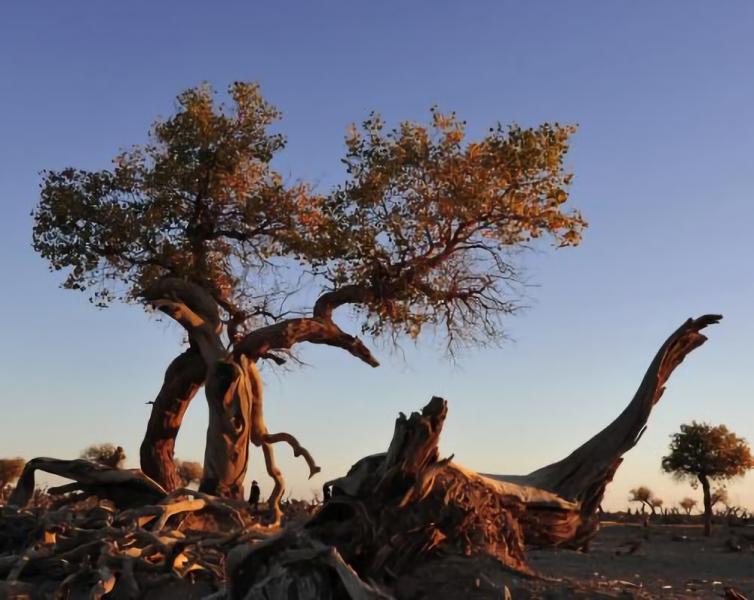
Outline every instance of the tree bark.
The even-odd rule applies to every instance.
[[[712,514],[712,503],[710,487],[710,482],[706,475],[700,475],[699,480],[701,484],[703,492],[704,514],[704,535],[708,537],[711,536]]]
[[[174,450],[176,438],[188,405],[203,384],[206,377],[207,369],[200,353],[195,347],[191,347],[172,361],[166,371],[163,384],[152,406],[152,410],[145,435],[140,448],[140,463],[142,471],[170,492],[182,486],[183,482],[178,474],[174,460]]]
[[[524,495],[531,492],[545,504],[560,502],[550,494],[521,489],[484,478],[445,459],[440,460],[437,446],[447,412],[447,402],[435,396],[422,410],[407,417],[402,413],[396,421],[392,440],[386,453],[367,457],[355,464],[346,476],[327,483],[333,493],[323,508],[306,526],[307,533],[315,539],[335,547],[347,562],[365,579],[395,578],[416,568],[421,562],[443,554],[469,555],[483,553],[494,557],[507,566],[526,573],[524,528],[527,520],[549,520],[546,513],[525,515]]]
[[[209,421],[206,439],[203,476],[199,487],[200,491],[224,497],[243,499],[243,483],[248,465],[248,456],[250,433],[251,389],[247,371],[231,359],[219,359],[210,364],[205,388],[209,410]]]
[[[173,278],[165,278],[144,292],[144,298],[184,327],[206,366],[205,392],[209,409],[209,422],[206,440],[203,478],[200,484],[200,491],[225,497],[243,498],[243,483],[248,463],[248,450],[250,431],[251,388],[247,371],[236,362],[225,348],[220,338],[221,326],[217,304],[203,288],[186,281]]]

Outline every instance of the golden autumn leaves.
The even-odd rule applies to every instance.
[[[181,277],[203,286],[237,322],[252,314],[274,322],[274,301],[296,294],[290,277],[275,275],[294,268],[323,290],[354,286],[366,291],[358,305],[364,332],[418,335],[425,325],[440,326],[450,339],[483,341],[499,334],[496,318],[516,308],[511,296],[518,272],[509,252],[547,234],[559,246],[577,245],[586,223],[578,212],[564,209],[572,176],[564,170],[564,159],[574,127],[547,123],[531,129],[495,126],[481,139],[466,141],[466,122],[433,108],[429,125],[407,122],[388,130],[379,115],[372,114],[358,127],[350,126],[345,142],[346,180],[330,191],[318,191],[305,182],[286,184],[270,163],[286,143],[282,135],[269,131],[281,113],[263,98],[257,84],[237,82],[228,87],[229,104],[219,104],[208,85],[190,89],[178,95],[176,114],[153,125],[150,142],[119,154],[111,170],[92,172],[71,169],[45,173],[40,203],[35,213],[34,246],[55,268],[67,271],[66,287],[90,290],[102,305],[116,297],[138,301],[142,290],[163,276]]]

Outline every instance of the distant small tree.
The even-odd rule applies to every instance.
[[[203,468],[200,463],[192,461],[183,461],[176,459],[177,472],[182,481],[184,486],[194,483],[198,484],[201,480],[203,475]]]
[[[641,514],[645,514],[645,507],[648,507],[654,514],[654,509],[652,506],[651,502],[653,498],[653,492],[646,486],[640,486],[629,491],[629,501],[634,502],[639,502],[641,505]]]
[[[653,516],[658,511],[662,514],[662,507],[664,502],[661,498],[653,497],[650,500],[650,506],[652,510]]]
[[[712,508],[721,503],[727,507],[729,499],[727,488],[724,486],[718,486],[711,491],[711,504]]]
[[[680,507],[685,511],[686,515],[690,515],[693,508],[697,505],[697,501],[688,497],[684,497],[679,503]]]
[[[714,503],[711,488],[711,481],[725,481],[745,474],[747,470],[754,468],[754,462],[749,445],[744,439],[731,432],[723,425],[713,426],[706,423],[694,423],[681,425],[681,432],[671,435],[670,453],[662,459],[662,469],[680,479],[689,479],[693,488],[701,483],[704,499],[704,532],[706,536],[711,535],[712,510],[715,503],[723,500],[719,496]]]
[[[121,446],[116,446],[107,443],[88,446],[80,455],[81,458],[113,468],[121,468],[126,457],[124,450]]]
[[[23,458],[18,457],[14,458],[10,458],[0,459],[0,490],[8,484],[12,483],[21,476],[26,461]]]

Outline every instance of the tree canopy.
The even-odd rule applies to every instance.
[[[207,290],[221,307],[231,336],[280,318],[296,287],[289,267],[298,266],[309,283],[336,294],[318,305],[324,313],[345,303],[358,305],[364,332],[418,335],[426,325],[441,326],[451,345],[458,341],[486,342],[500,334],[498,318],[515,307],[518,270],[512,252],[548,234],[559,247],[578,244],[585,222],[578,212],[564,209],[572,177],[563,167],[572,127],[548,123],[535,128],[493,126],[480,141],[465,141],[465,122],[434,108],[429,125],[406,122],[389,131],[376,113],[349,131],[346,140],[346,180],[330,191],[317,191],[305,183],[286,184],[270,163],[285,145],[285,137],[269,130],[281,114],[263,98],[256,84],[236,82],[229,89],[230,104],[218,103],[209,85],[190,89],[178,96],[176,114],[153,125],[149,142],[118,154],[111,169],[92,171],[69,168],[44,173],[40,204],[35,212],[34,247],[56,269],[66,272],[65,287],[89,292],[92,301],[102,307],[115,298],[141,301],[150,285],[168,276],[190,281]]]
[[[642,513],[646,512],[644,507],[648,507],[654,514],[654,510],[652,503],[655,497],[650,488],[642,485],[629,491],[629,502],[636,502],[640,503]]]
[[[672,435],[669,454],[662,459],[662,469],[681,479],[691,479],[692,485],[702,476],[714,480],[725,480],[744,475],[748,469],[754,468],[754,462],[749,445],[746,441],[727,429],[725,425],[714,426],[694,421],[690,424],[681,425],[681,431]]]
[[[679,506],[685,511],[687,515],[691,515],[691,510],[697,505],[697,501],[694,499],[689,497],[685,497],[679,502]]]
[[[176,459],[176,465],[178,474],[184,485],[188,485],[192,483],[199,483],[203,474],[203,468],[200,463],[193,461],[184,461]]]

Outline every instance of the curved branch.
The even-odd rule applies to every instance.
[[[217,330],[221,325],[221,321],[217,303],[210,294],[200,286],[189,281],[173,277],[165,277],[154,283],[142,292],[142,297],[148,302],[152,303],[156,300],[176,300],[186,305],[189,310],[211,324]]]
[[[361,286],[355,285],[347,285],[343,287],[332,291],[323,293],[315,303],[313,311],[314,318],[331,319],[333,311],[344,304],[351,303],[365,303],[369,301],[372,296],[371,292]]]
[[[292,434],[283,432],[263,435],[263,442],[269,444],[284,442],[290,445],[293,450],[294,457],[303,456],[310,470],[309,479],[321,471],[321,468],[318,466],[308,450],[300,444],[296,438]]]
[[[254,362],[242,356],[240,360],[242,367],[247,373],[251,391],[251,416],[250,441],[256,446],[262,447],[267,472],[274,482],[274,488],[268,500],[268,506],[272,509],[274,522],[278,523],[282,515],[279,503],[285,490],[285,481],[281,472],[276,463],[272,444],[283,441],[289,443],[294,451],[294,456],[303,456],[310,469],[310,478],[322,470],[316,464],[308,450],[301,446],[296,438],[290,434],[284,433],[269,434],[264,418],[263,407],[263,386],[260,374]]]
[[[187,281],[175,278],[164,278],[154,284],[144,291],[143,296],[145,300],[178,322],[185,328],[193,342],[197,345],[207,365],[224,357],[225,351],[219,333],[222,325],[219,315],[218,305],[209,293],[197,285]]]
[[[235,346],[234,353],[237,360],[242,354],[254,361],[274,350],[290,349],[294,344],[302,342],[327,345],[342,348],[371,366],[376,367],[380,364],[360,339],[344,332],[332,320],[314,317],[289,319],[254,330],[246,336]]]

